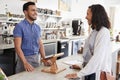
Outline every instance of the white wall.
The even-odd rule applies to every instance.
[[[8,11],[12,12],[10,13],[22,14],[22,6],[24,2],[25,1],[15,0],[0,0],[0,13],[2,13],[2,14],[6,12],[5,9],[6,8],[5,5],[7,4]]]
[[[87,9],[88,7],[89,6],[93,4],[100,4],[104,6],[108,14],[109,14],[109,7],[112,5],[120,5],[120,0],[72,0],[72,7],[71,5],[72,9],[71,7],[72,11],[71,17],[78,17],[85,18]]]
[[[89,6],[93,4],[98,4],[96,3],[103,4],[105,2],[102,0],[98,1],[94,0],[72,0],[72,14],[74,14],[73,17],[78,17],[85,18],[87,9],[88,7]]]
[[[70,17],[75,18],[81,18],[81,20],[82,20],[84,24],[83,26],[85,29],[86,34],[88,31],[88,26],[89,28],[86,18],[85,20],[86,14],[88,7],[89,6],[93,4],[98,4],[98,3],[103,5],[104,7],[104,0],[98,0],[100,1],[96,0],[72,0],[72,9],[71,7],[72,11],[70,15]]]
[[[112,26],[111,24],[112,28],[112,30],[114,34],[113,33],[113,38],[115,38],[118,34],[120,31],[120,24],[119,26],[120,20],[120,15],[119,17],[120,13],[120,5],[116,5],[118,6],[111,6],[110,9],[110,17],[112,24],[111,22]]]
[[[58,0],[38,0],[37,5],[37,7],[41,8],[45,8],[55,10],[59,9],[58,8]]]
[[[23,14],[22,10],[23,4],[27,1],[17,0],[0,0],[0,14],[4,14],[5,12],[5,6],[7,3],[8,9],[8,11],[12,12],[10,13],[19,14]],[[56,0],[37,0],[37,5],[36,3],[37,7],[43,8],[46,8],[54,10],[58,9],[58,1]]]
[[[105,0],[105,3],[108,5],[119,5],[120,4],[120,0]]]
[[[84,23],[84,27],[87,31],[88,30],[88,26],[89,27],[87,23],[87,22],[86,18],[85,20],[86,14],[88,7],[89,6],[93,4],[100,4],[104,6],[106,10],[109,17],[111,18],[110,13],[111,15],[110,8],[111,6],[116,5],[120,5],[120,0],[72,0],[72,11],[70,15],[70,17],[74,18],[78,18],[77,17],[81,18]],[[117,27],[118,27],[118,23],[117,22],[119,21],[113,23],[117,25],[113,25]],[[119,17],[114,18],[117,20],[118,20]],[[113,14],[112,16],[114,16]]]
[[[90,6],[92,4],[96,4],[98,3],[103,5],[106,6],[107,9],[107,6],[112,5],[120,4],[120,0],[70,0],[72,1],[71,10],[72,12],[70,13],[72,14],[68,14],[68,12],[66,13],[69,15],[64,15],[66,16],[73,17],[79,17],[84,18],[86,14],[86,11],[89,5]],[[27,1],[17,0],[0,0],[0,13],[5,13],[5,7],[6,3],[8,6],[8,10],[12,13],[20,14],[24,12],[22,12],[22,8],[23,4]],[[37,0],[37,7],[44,8],[46,8],[54,10],[58,9],[58,0]]]

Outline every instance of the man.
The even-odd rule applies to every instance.
[[[14,34],[14,41],[16,52],[17,53],[19,57],[18,56],[18,61],[16,67],[16,73],[20,72],[25,70],[29,72],[33,71],[35,67],[39,67],[40,62],[40,58],[39,53],[40,53],[42,58],[44,59],[45,57],[45,53],[43,45],[41,38],[41,28],[36,24],[34,22],[37,18],[37,10],[36,6],[34,2],[28,2],[24,4],[23,7],[23,11],[25,15],[25,19],[16,25],[16,26],[13,32]],[[46,65],[50,63],[51,62],[47,62],[43,64],[47,64]]]

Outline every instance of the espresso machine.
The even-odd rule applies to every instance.
[[[1,30],[2,28],[2,33],[1,34],[3,42],[5,42],[7,44],[12,44],[13,40],[13,33],[14,25],[11,23],[8,24],[4,23],[3,22],[2,26]]]
[[[80,20],[82,19],[74,19],[76,20],[72,20],[72,23],[73,35],[80,35],[81,33],[81,25],[84,23]]]

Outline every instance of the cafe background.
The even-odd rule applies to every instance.
[[[32,1],[36,3],[38,10],[38,17],[36,21],[36,23],[40,25],[42,29],[42,37],[46,53],[48,53],[45,55],[51,55],[51,53],[55,53],[64,52],[65,54],[62,58],[76,54],[78,50],[82,47],[83,47],[84,41],[84,40],[90,31],[87,21],[85,18],[86,16],[86,12],[89,6],[93,4],[102,4],[105,8],[106,9],[109,16],[110,22],[111,20],[111,25],[112,29],[110,30],[111,32],[111,38],[115,39],[118,34],[119,31],[120,33],[120,27],[119,23],[120,19],[119,13],[120,15],[120,0],[0,0],[0,47],[0,62],[1,64],[6,66],[5,71],[3,68],[3,70],[9,74],[5,74],[7,75],[11,75],[14,74],[15,70],[15,62],[15,57],[16,58],[14,53],[15,53],[13,41],[10,40],[13,40],[13,32],[12,32],[14,28],[16,23],[17,23],[21,20],[24,19],[24,15],[22,9],[24,3],[28,1]],[[73,29],[77,26],[78,27],[77,31],[72,31],[71,29],[75,30]],[[5,55],[2,54],[5,53]],[[76,32],[78,33],[73,33]],[[79,31],[80,29],[80,33]]]
[[[84,24],[86,31],[88,30],[88,26],[85,18],[86,14],[86,11],[89,5],[96,3],[103,4],[101,5],[105,6],[106,9],[109,15],[110,21],[111,19],[113,30],[114,28],[113,33],[114,31],[116,35],[120,29],[119,28],[119,22],[120,18],[119,16],[120,10],[119,6],[120,8],[119,3],[120,5],[120,0],[87,0],[89,1],[83,0],[50,0],[51,3],[49,3],[49,0],[33,0],[31,1],[35,1],[37,5],[37,7],[41,8],[45,8],[55,10],[60,10],[61,12],[61,16],[64,18],[81,18],[84,23]],[[28,0],[0,0],[0,14],[4,14],[6,12],[5,9],[7,4],[8,11],[11,13],[16,14],[23,14],[22,9],[23,2],[24,4],[26,1],[30,1]]]

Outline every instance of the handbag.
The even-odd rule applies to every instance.
[[[115,77],[109,73],[102,71],[100,74],[100,80],[115,80]]]

